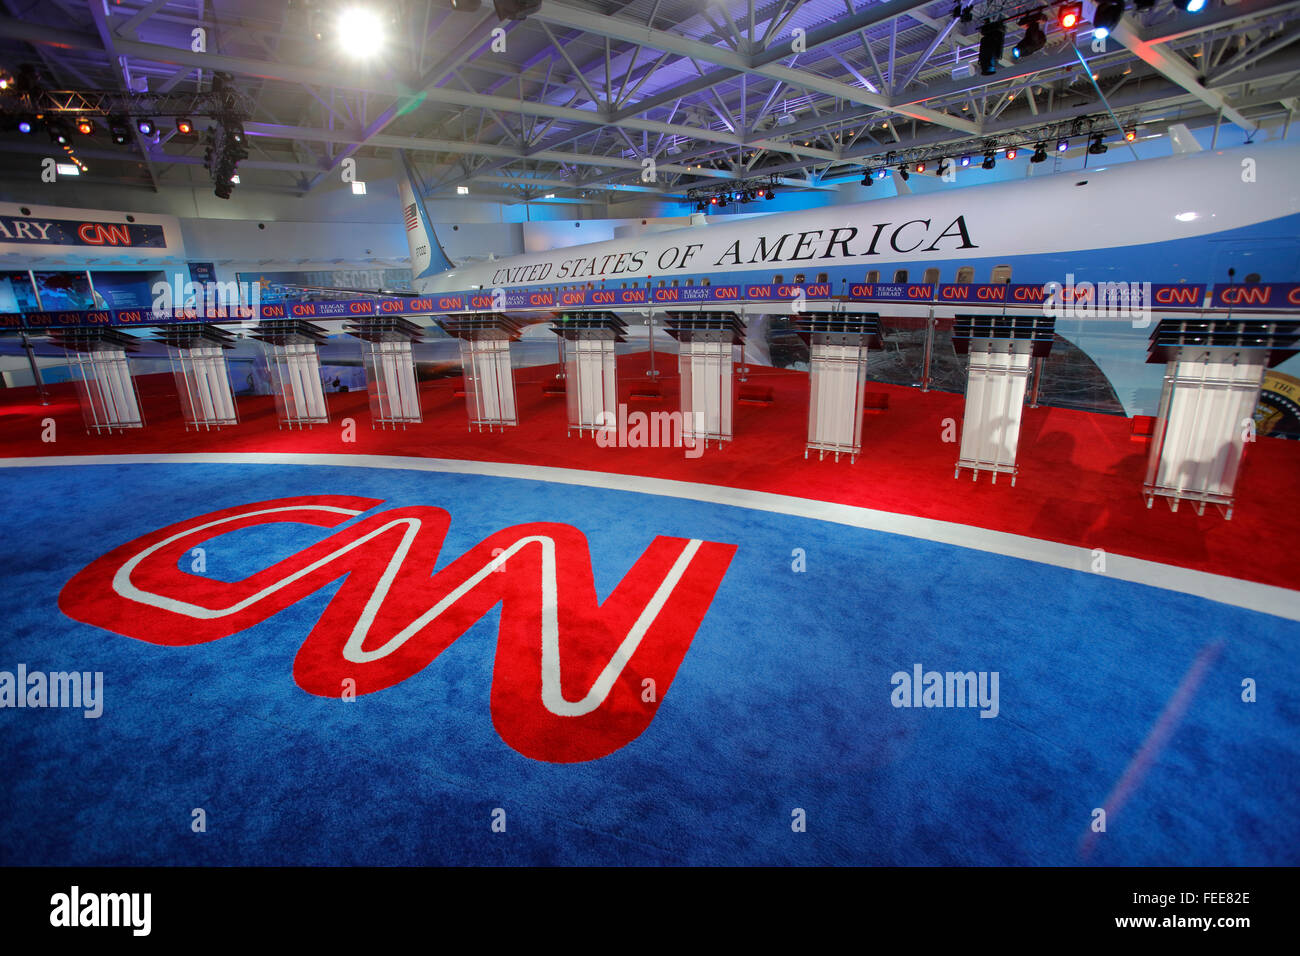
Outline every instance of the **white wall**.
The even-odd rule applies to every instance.
[[[124,215],[176,217],[183,240],[183,259],[215,262],[219,279],[233,279],[236,272],[265,271],[409,268],[410,261],[392,162],[361,157],[356,176],[366,183],[366,195],[354,195],[350,183],[331,177],[304,196],[284,187],[258,188],[278,177],[263,170],[248,170],[228,201],[216,198],[208,184],[196,189],[186,185],[188,169],[163,173],[160,191],[68,178],[49,184],[0,180],[0,202],[9,201],[14,211],[38,198],[48,216],[65,206],[71,219],[73,207],[103,221],[121,221]],[[545,226],[548,220],[559,219],[583,241],[593,241],[587,222],[575,229],[572,216],[601,215],[604,206],[542,203],[506,204],[469,196],[426,203],[440,240],[453,262],[519,255],[525,251],[523,225]],[[26,268],[11,262],[7,268]]]

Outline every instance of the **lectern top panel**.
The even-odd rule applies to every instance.
[[[301,319],[286,319],[282,320],[262,320],[251,333],[253,337],[269,344],[278,345],[305,344],[319,344],[327,340],[329,334],[321,327]]]
[[[419,325],[401,317],[389,315],[381,315],[376,317],[360,318],[344,327],[346,332],[358,338],[368,341],[394,341],[417,342],[421,340],[423,331]]]
[[[1055,318],[1042,315],[980,315],[960,314],[955,316],[952,337],[955,352],[966,355],[973,340],[990,340],[1021,341],[1030,343],[1030,353],[1036,357],[1049,355],[1054,338]]]
[[[795,315],[793,319],[796,333],[806,342],[814,340],[828,344],[856,345],[879,349],[883,347],[878,312],[810,312]]]
[[[1163,363],[1183,357],[1185,349],[1204,349],[1214,361],[1228,360],[1232,353],[1254,352],[1253,360],[1259,361],[1263,352],[1267,366],[1275,366],[1300,351],[1300,319],[1206,318],[1193,319],[1167,318],[1159,321],[1152,334],[1148,349],[1147,363]]]
[[[50,330],[50,336],[55,345],[70,351],[85,352],[113,350],[134,351],[139,348],[141,342],[138,338],[111,327],[75,327]]]
[[[450,336],[470,340],[508,339],[513,342],[521,336],[525,323],[504,313],[490,313],[448,314],[435,321]]]
[[[236,342],[236,336],[231,332],[219,326],[205,323],[185,323],[177,325],[162,327],[157,330],[153,338],[170,346],[183,349],[216,346],[224,348],[233,348]]]
[[[742,344],[744,340],[745,328],[736,312],[678,311],[665,312],[669,335],[681,341],[701,340],[706,341],[720,341],[730,338],[733,344]]]
[[[625,341],[626,323],[615,313],[606,311],[561,312],[552,325],[551,330],[556,334],[568,340],[576,339]]]

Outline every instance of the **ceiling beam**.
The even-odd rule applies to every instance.
[[[303,193],[308,193],[346,160],[353,157],[377,135],[381,133],[397,119],[420,103],[461,64],[476,52],[490,37],[497,24],[495,17],[485,14],[469,30],[457,52],[445,57],[436,64],[417,82],[416,87],[410,94],[395,101],[364,129],[358,139],[336,154],[327,169],[323,170],[306,184]]]
[[[734,74],[743,73],[782,81],[791,86],[812,90],[876,109],[896,110],[914,118],[970,133],[975,132],[975,125],[970,121],[917,105],[907,103],[900,111],[886,97],[826,77],[780,65],[776,62],[794,53],[785,41],[753,56],[714,46],[705,42],[654,29],[625,18],[607,15],[593,18],[590,11],[570,6],[557,0],[549,0],[533,17],[560,26],[576,29],[611,39],[648,46],[694,60],[726,68]],[[833,27],[813,32],[826,35],[825,43],[858,28],[839,20]],[[894,0],[874,7],[904,7],[911,5],[904,0]],[[813,38],[811,34],[807,39],[810,48]],[[642,104],[636,106],[644,113]]]
[[[103,46],[103,52],[107,55],[116,81],[123,92],[131,93],[130,79],[124,55],[115,49],[116,40],[107,23],[106,9],[101,0],[88,0],[88,6]],[[136,124],[132,121],[131,129],[137,147],[144,160],[145,168],[154,191],[158,191],[158,173],[151,158],[148,144]]]
[[[1224,117],[1248,132],[1256,129],[1256,124],[1230,105],[1225,95],[1204,86],[1193,69],[1175,52],[1161,48],[1158,44],[1143,39],[1134,32],[1126,15],[1111,32],[1111,36],[1163,76],[1177,84],[1207,105],[1222,112]]]
[[[380,134],[372,137],[371,144],[378,147],[404,149],[416,152],[434,152],[507,158],[520,161],[527,160],[618,168],[641,171],[641,161],[617,156],[602,156],[576,152],[544,151],[528,154],[517,148],[471,142]],[[250,137],[268,137],[308,142],[349,143],[355,138],[355,131],[321,129],[254,122],[247,122],[244,127]],[[658,167],[659,172],[704,175],[725,179],[744,178],[725,170],[690,170],[685,166],[664,163]]]
[[[143,22],[163,8],[171,0],[153,0],[142,8],[125,23],[114,31],[119,36],[131,38],[136,38],[138,28]]]

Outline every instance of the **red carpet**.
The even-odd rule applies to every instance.
[[[372,430],[366,393],[329,394],[331,424],[304,431],[279,431],[272,396],[239,398],[240,426],[213,432],[185,432],[170,376],[149,376],[139,379],[146,428],[104,437],[86,435],[72,385],[50,386],[51,405],[40,407],[31,388],[0,391],[0,438],[5,456],[250,452],[402,455],[518,463],[621,473],[743,488],[920,516],[1077,545],[1283,587],[1300,588],[1300,570],[1286,557],[1300,536],[1300,444],[1265,438],[1249,447],[1238,483],[1238,499],[1231,522],[1213,508],[1200,517],[1185,503],[1175,515],[1161,500],[1149,511],[1141,494],[1147,445],[1131,442],[1126,418],[1048,407],[1025,409],[1018,483],[952,478],[958,445],[941,441],[945,418],[961,421],[963,396],[869,383],[870,390],[889,392],[889,409],[865,416],[862,455],[857,462],[805,459],[808,376],[802,373],[768,369],[749,375],[749,384],[773,389],[772,405],[735,405],[734,441],[720,449],[711,444],[700,458],[686,458],[682,449],[600,448],[592,437],[566,437],[564,398],[543,394],[542,385],[554,383],[554,365],[517,370],[520,426],[495,433],[467,431],[464,398],[452,395],[460,379],[423,383],[424,424],[401,430]],[[659,355],[658,367],[664,371],[662,401],[629,401],[631,409],[672,411],[678,407],[674,357]],[[623,401],[645,380],[648,354],[620,357],[620,396]],[[44,444],[40,421],[47,416],[56,420],[58,441]],[[342,442],[341,421],[356,419],[356,442]]]

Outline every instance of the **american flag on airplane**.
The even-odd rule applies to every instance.
[[[419,219],[415,203],[411,203],[405,207],[404,214],[406,229],[408,232],[416,229],[419,224]]]

